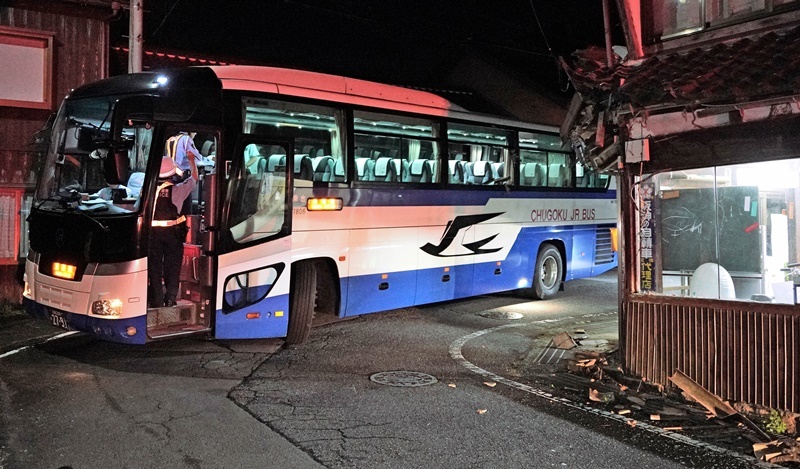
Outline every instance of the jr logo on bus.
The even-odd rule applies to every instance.
[[[458,233],[482,222],[500,215],[504,212],[464,216],[458,216],[454,219],[448,222],[443,235],[438,246],[428,243],[421,247],[420,249],[429,254],[438,257],[453,257],[482,254],[493,253],[501,250],[503,247],[485,249],[482,247],[496,238],[498,234],[493,235],[470,243],[462,243],[461,246],[469,252],[450,254],[443,254],[451,245],[456,238]]]

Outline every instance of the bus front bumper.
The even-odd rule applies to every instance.
[[[47,321],[56,326],[64,329],[88,333],[102,340],[128,344],[144,344],[146,340],[146,315],[127,318],[109,319],[86,315],[71,313],[40,304],[24,296],[23,305],[27,313],[35,318]]]

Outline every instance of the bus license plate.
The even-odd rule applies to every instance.
[[[66,329],[69,329],[66,319],[61,312],[57,311],[50,311],[50,320],[53,325],[59,327]]]

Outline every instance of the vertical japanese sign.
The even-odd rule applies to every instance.
[[[655,228],[655,222],[652,209],[655,188],[653,182],[640,183],[639,212],[640,225],[639,232],[639,251],[640,273],[640,291],[644,292],[653,291],[654,287],[653,276],[654,272],[653,239],[653,232]]]

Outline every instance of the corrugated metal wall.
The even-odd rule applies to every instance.
[[[621,302],[621,331],[626,338],[626,345],[623,350],[626,371],[660,384],[672,385],[668,378],[676,369],[681,370],[704,387],[722,398],[796,412],[800,412],[800,313],[780,311],[781,307],[759,304],[759,312],[716,305],[707,307],[663,301],[638,301],[634,298]]]
[[[0,7],[0,25],[54,33],[53,70],[52,80],[54,108],[50,110],[39,110],[0,106],[0,188],[32,190],[37,163],[28,145],[34,133],[42,128],[50,115],[70,90],[84,83],[107,77],[109,46],[108,25],[106,19],[111,13],[110,7],[84,6],[77,3],[64,3],[57,1],[39,1],[7,0]],[[21,287],[18,282],[18,265],[0,266],[0,300],[7,299],[17,302],[21,295]],[[13,73],[13,70],[3,70],[3,73]]]

